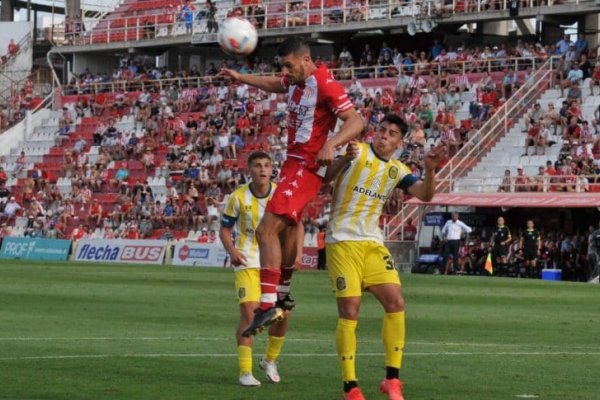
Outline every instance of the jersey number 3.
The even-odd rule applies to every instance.
[[[385,262],[385,269],[388,270],[393,270],[394,268],[394,263],[393,258],[391,258],[391,257],[387,255],[383,257],[383,261]]]

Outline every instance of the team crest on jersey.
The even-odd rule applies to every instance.
[[[246,296],[246,289],[244,287],[240,287],[238,290],[238,298],[240,299],[244,299]]]
[[[304,93],[308,99],[314,96],[315,92],[313,88],[309,87],[305,87],[304,89]]]
[[[393,166],[389,169],[388,173],[390,178],[392,179],[396,179],[398,175],[398,168]]]
[[[346,284],[345,277],[337,277],[336,280],[336,287],[338,291],[343,291],[345,288],[346,290]]]

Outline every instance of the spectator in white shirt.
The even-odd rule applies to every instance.
[[[15,197],[10,197],[9,202],[5,205],[2,217],[4,217],[6,222],[8,222],[15,216],[18,211],[22,209],[22,208],[16,201]]]
[[[468,234],[472,232],[472,228],[468,226],[459,220],[459,214],[454,211],[450,220],[447,221],[442,229],[442,239],[445,240],[442,265],[445,269],[445,274],[450,273],[447,264],[449,254],[452,254],[454,271],[457,271],[459,266],[459,251],[461,235],[464,233]]]
[[[244,100],[248,99],[249,95],[249,88],[247,84],[240,84],[236,89],[236,96],[237,100]]]
[[[352,83],[349,89],[348,93],[357,97],[359,93],[363,95],[364,97],[365,91],[365,90],[363,86],[359,80],[355,77],[352,78]]]

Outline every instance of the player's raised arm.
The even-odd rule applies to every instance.
[[[327,171],[323,179],[323,183],[326,184],[330,182],[336,178],[340,172],[346,168],[350,163],[354,159],[358,156],[359,152],[358,145],[356,141],[350,141],[346,149],[346,154],[334,160],[332,164],[327,168]]]
[[[241,74],[237,71],[225,68],[222,68],[217,75],[217,78],[228,78],[237,83],[244,83],[269,92],[278,93],[284,93],[288,90],[281,84],[281,77],[275,76],[262,76],[246,74]]]
[[[425,179],[414,184],[409,187],[408,192],[419,199],[419,200],[428,202],[432,199],[435,192],[435,181],[436,169],[446,156],[447,154],[447,148],[444,144],[440,144],[428,152],[425,156],[424,162],[425,172]]]
[[[325,165],[330,166],[333,162],[335,153],[335,149],[339,146],[343,145],[358,137],[364,128],[364,123],[354,108],[351,108],[339,113],[338,117],[344,121],[337,134],[328,140],[318,154],[316,160],[319,165]]]

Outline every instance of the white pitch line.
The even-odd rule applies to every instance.
[[[140,337],[0,337],[0,343],[13,341],[17,342],[38,341],[118,341],[220,341],[227,342],[233,339],[229,337],[205,337],[201,336],[187,337],[172,337],[168,336],[162,337],[145,337]],[[428,346],[451,346],[456,347],[460,346],[469,347],[529,348],[548,349],[571,349],[600,350],[589,346],[549,345],[538,344],[482,343],[460,342],[441,342],[419,341],[408,341],[405,345]],[[334,342],[333,336],[331,339],[317,338],[312,339],[306,338],[286,338],[286,342]],[[360,343],[380,343],[382,340],[370,339],[362,339]]]
[[[237,353],[143,353],[139,354],[96,354],[62,355],[28,356],[1,357],[0,361],[39,360],[85,359],[127,358],[197,358],[238,357]],[[600,352],[571,352],[561,351],[559,352],[435,352],[413,353],[405,353],[404,357],[428,357],[459,356],[566,356],[599,356]],[[325,357],[337,357],[336,353],[285,353],[281,357],[295,357],[302,358]],[[357,357],[379,357],[384,356],[384,353],[358,353]]]

